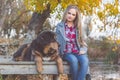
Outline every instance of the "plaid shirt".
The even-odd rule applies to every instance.
[[[68,42],[67,40],[66,47],[64,50],[65,53],[70,53],[70,52],[74,53],[78,53],[79,52],[78,49],[76,42],[76,32],[75,34],[76,28],[74,27],[68,27],[65,23],[65,35],[69,40]]]

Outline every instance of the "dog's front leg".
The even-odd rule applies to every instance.
[[[37,69],[38,72],[41,73],[43,69],[42,60],[43,59],[39,56],[35,56],[35,61]]]
[[[63,74],[64,72],[63,62],[60,56],[58,55],[56,55],[56,59],[55,60],[57,63],[58,70],[59,74]]]
[[[43,69],[42,61],[42,57],[41,57],[39,52],[36,51],[32,54],[35,56],[35,60],[36,66],[38,73],[41,73]]]

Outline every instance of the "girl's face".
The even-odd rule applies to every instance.
[[[69,22],[73,22],[75,20],[76,16],[76,10],[75,9],[71,9],[67,12],[66,16],[66,20]]]

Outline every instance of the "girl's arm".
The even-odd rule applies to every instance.
[[[79,54],[83,54],[87,53],[88,47],[87,49],[87,44],[84,42],[83,41],[84,46],[80,47],[80,51]]]

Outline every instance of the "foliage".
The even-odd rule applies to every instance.
[[[30,10],[36,12],[36,11],[42,13],[42,11],[46,9],[48,4],[50,4],[50,6],[51,12],[57,11],[56,10],[56,6],[57,8],[58,4],[60,4],[62,8],[61,10],[59,8],[58,12],[66,8],[69,4],[76,4],[79,8],[82,14],[83,12],[83,15],[91,15],[95,13],[96,14],[97,14],[101,20],[105,20],[104,19],[108,14],[112,15],[117,15],[119,13],[118,8],[119,4],[118,0],[115,0],[115,3],[113,4],[105,4],[105,9],[103,10],[101,6],[102,2],[101,0],[14,0],[10,1],[8,0],[8,1],[9,3],[4,6],[5,7],[0,7],[4,9],[0,9],[4,11],[1,11],[0,18],[2,14],[2,18],[0,20],[0,24],[3,21],[4,23],[4,25],[2,25],[4,32],[4,34],[9,34],[8,29],[13,30],[11,29],[15,29],[17,33],[17,35],[19,38],[20,30],[23,30],[23,34],[27,28],[28,27],[26,27],[29,22],[30,19],[32,14],[32,13],[28,11]],[[58,13],[58,17],[60,17],[59,15],[62,15]],[[99,11],[96,13],[95,12],[97,10]],[[11,6],[9,7],[7,9],[7,6]],[[7,3],[5,2],[3,2],[3,3]],[[4,19],[6,20],[2,20],[2,19]],[[7,13],[6,15],[4,14]],[[3,17],[6,16],[5,18]],[[6,1],[7,1],[7,0],[4,0]],[[2,1],[1,3],[2,5]],[[105,14],[106,12],[107,14]]]
[[[63,2],[61,3],[64,9],[68,4],[74,4],[78,5],[79,8],[82,13],[87,15],[91,15],[92,14],[95,7],[98,7],[101,1],[99,0],[72,0],[66,1],[68,0],[63,0]],[[93,4],[93,2],[94,2],[94,3]]]
[[[83,14],[88,14],[86,15],[91,14],[92,14],[93,10],[94,7],[98,7],[101,1],[99,0],[24,0],[24,2],[26,6],[27,9],[37,12],[35,11],[40,12],[41,12],[46,9],[47,4],[48,4],[52,5],[49,7],[51,7],[51,11],[53,11],[58,4],[62,4],[61,5],[64,10],[69,4],[76,4],[80,9]]]
[[[94,10],[98,9],[98,12],[96,13],[101,20],[105,18],[105,16],[110,16],[115,15],[115,16],[120,13],[118,6],[119,8],[119,0],[115,0],[115,2],[113,4],[109,3],[107,3],[103,5],[104,6],[104,10],[103,7],[101,7],[102,3],[102,1],[100,0],[24,0],[24,3],[27,9],[30,10],[37,12],[41,12],[46,9],[47,4],[50,4],[51,10],[52,11],[55,9],[58,4],[62,4],[61,5],[64,10],[69,4],[76,4],[79,8],[82,13],[86,15],[91,15],[96,11]]]
[[[102,60],[100,59],[105,60],[106,63],[115,64],[119,63],[118,62],[118,60],[120,53],[120,40],[112,40],[107,38],[103,38],[103,40],[102,41],[98,40],[93,40],[89,41],[88,46],[89,44],[88,54],[90,59],[95,60]]]
[[[101,41],[101,47],[100,48],[102,51],[106,50],[110,50],[109,49],[112,45],[109,43],[111,42],[106,39],[108,38],[103,38],[103,41]]]
[[[119,55],[118,57],[119,53],[119,50],[120,40],[113,40],[108,38],[104,38],[106,39],[103,39],[102,46],[101,50],[103,51],[107,50],[106,54],[107,54],[105,58],[107,64],[108,63],[113,64],[117,64],[118,62]]]
[[[95,60],[102,60],[100,59],[105,60],[105,56],[106,57],[109,50],[110,50],[110,46],[112,46],[108,40],[107,39],[99,40],[95,40],[91,39],[88,43],[89,48],[88,49],[88,54],[90,59]]]
[[[52,5],[50,7],[51,11],[52,10],[58,5],[58,0],[24,0],[24,4],[25,4],[27,9],[30,10],[37,12],[41,12],[46,9],[48,4]]]
[[[106,63],[113,64],[117,63],[115,62],[117,58],[118,54],[116,51],[117,50],[115,46],[114,48],[109,50],[106,57]]]
[[[119,53],[120,49],[119,51],[120,41],[120,40],[112,40],[108,38],[107,40],[109,40],[109,44],[112,46],[109,46],[109,48],[106,58],[106,62],[112,64],[117,64],[118,63]]]
[[[102,6],[104,6],[104,10],[103,7],[99,7],[98,9],[100,10],[97,12],[98,17],[102,20],[106,18],[104,17],[112,16],[116,16],[120,13],[119,8],[119,0],[115,0],[115,2],[113,3],[107,3]]]
[[[0,75],[0,80],[3,80],[2,75]]]

